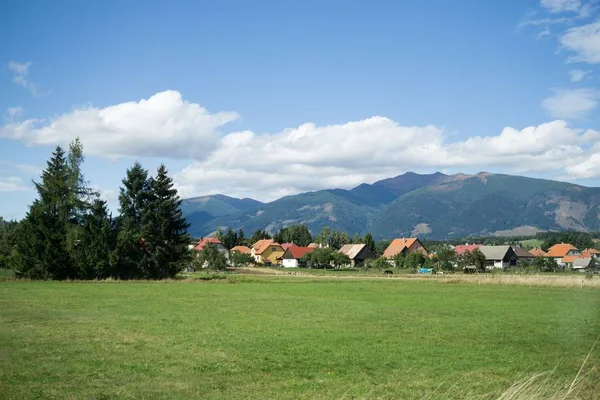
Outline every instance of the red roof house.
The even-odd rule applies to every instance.
[[[311,252],[315,250],[314,248],[310,247],[304,247],[298,246],[292,243],[287,247],[283,256],[283,267],[298,267],[300,259],[306,254]]]
[[[463,254],[467,252],[470,252],[476,249],[478,249],[482,247],[482,245],[475,244],[471,245],[466,244],[464,245],[458,245],[455,247],[455,251],[457,255],[457,256],[461,256]]]

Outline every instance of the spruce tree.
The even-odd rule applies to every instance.
[[[150,184],[148,178],[148,172],[137,162],[127,171],[126,176],[122,181],[123,185],[120,189],[119,201],[120,207],[120,215],[117,220],[118,232],[115,256],[115,266],[113,273],[116,278],[125,279],[134,279],[143,277],[142,264],[147,255],[144,238],[142,236],[142,218],[147,209],[150,193]]]
[[[105,279],[113,275],[112,264],[112,257],[116,244],[116,236],[113,224],[107,208],[106,200],[96,199],[91,205],[90,213],[85,215],[79,242],[76,244],[74,253],[80,266],[80,271],[82,279]]]
[[[73,219],[75,207],[72,201],[70,180],[71,174],[62,148],[57,146],[42,175],[41,183],[33,182],[40,198],[35,200],[25,218],[16,246],[19,255],[18,259],[17,274],[21,276],[37,279],[74,279],[78,277],[71,255],[67,241],[67,237],[72,224],[77,224]]]
[[[374,257],[376,254],[376,244],[374,239],[371,233],[367,233],[364,238],[364,243],[369,250],[370,250]]]
[[[237,241],[236,246],[244,246],[246,245],[246,241],[245,234],[242,228],[239,228],[237,232]]]
[[[159,279],[173,277],[190,263],[190,253],[188,247],[191,239],[187,232],[189,226],[181,210],[181,201],[165,166],[161,165],[158,169],[156,178],[150,181],[150,193],[148,206],[143,215],[143,235],[147,249],[150,254],[143,265],[146,278]]]

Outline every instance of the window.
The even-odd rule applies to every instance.
[[[273,250],[273,252],[277,250],[277,248],[276,247],[272,247],[271,250],[272,252]]]

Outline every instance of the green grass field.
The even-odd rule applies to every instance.
[[[529,240],[524,240],[520,242],[522,246],[539,247],[540,247],[543,242],[542,240],[536,239],[527,239]]]
[[[269,399],[278,398],[496,398],[518,379],[553,369],[552,379],[565,385],[573,379],[600,331],[600,290],[498,285],[446,284],[437,282],[390,280],[341,280],[318,278],[239,277],[205,282],[134,282],[76,283],[0,281],[0,398],[213,398],[220,399],[243,398]],[[596,347],[586,363],[586,371],[600,364],[600,348]],[[582,392],[594,399],[600,389],[591,382]],[[583,378],[600,385],[594,370]]]

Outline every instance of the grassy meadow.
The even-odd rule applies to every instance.
[[[571,392],[582,398],[597,398],[600,391],[600,345],[589,352],[600,331],[600,290],[592,288],[564,288],[509,285],[482,285],[431,281],[264,277],[256,276],[192,282],[116,282],[80,283],[0,281],[0,399],[58,398],[87,399],[134,398],[202,398],[221,399],[244,398],[268,399],[287,398],[427,398],[499,398],[512,385],[537,373],[552,371],[548,381],[564,392],[576,375],[585,358],[589,356],[580,375],[581,387]]]
[[[538,248],[542,245],[543,241],[544,240],[536,239],[528,239],[520,242],[522,247],[523,246]]]

